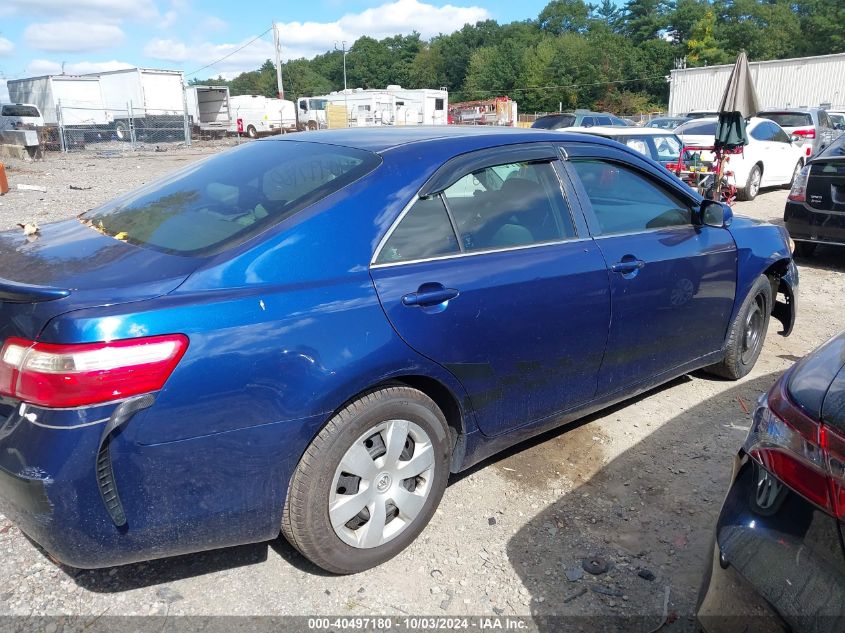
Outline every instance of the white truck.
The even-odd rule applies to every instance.
[[[229,104],[232,122],[230,133],[244,134],[252,138],[269,135],[296,131],[296,115],[294,102],[286,100],[269,98],[259,95],[241,95],[230,97]]]
[[[232,124],[229,90],[227,86],[207,86],[193,85],[185,87],[186,104],[189,120],[192,130],[201,134],[224,135],[228,132]]]
[[[297,112],[300,129],[316,129],[326,127],[326,104],[345,105],[350,126],[404,125],[446,125],[448,121],[448,91],[441,89],[404,89],[398,85],[389,85],[384,89],[349,89],[315,97],[300,98],[297,103]]]
[[[128,140],[130,135],[130,111],[136,137],[148,140],[162,140],[184,137],[185,94],[183,72],[179,71],[142,68],[131,68],[86,75],[99,78],[102,95],[102,100],[108,116],[114,121],[114,130],[118,140]]]
[[[61,123],[66,126],[107,126],[113,122],[103,104],[99,77],[93,76],[49,75],[30,78],[8,80],[7,85],[11,101],[15,103],[23,103],[36,105],[42,116],[46,126],[57,126]]]

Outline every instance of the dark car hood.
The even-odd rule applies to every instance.
[[[815,419],[832,423],[843,422],[842,415],[845,411],[841,406],[845,400],[845,344],[845,332],[832,339],[797,363],[792,371],[787,388],[791,399],[809,415]],[[838,407],[839,415],[835,415]]]
[[[53,317],[72,310],[148,299],[173,291],[204,260],[170,255],[128,244],[103,234],[74,219],[42,226],[36,236],[28,237],[20,230],[0,233],[0,339],[12,335],[35,338],[44,325]]]

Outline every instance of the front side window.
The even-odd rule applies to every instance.
[[[374,153],[339,146],[297,141],[268,141],[248,144],[195,164],[165,179],[132,192],[80,216],[81,221],[103,233],[142,247],[178,255],[205,256],[221,252],[241,243],[353,182],[377,167],[382,160]]]
[[[689,205],[664,188],[633,169],[616,163],[599,160],[580,160],[571,162],[586,191],[602,234],[628,233],[691,224],[692,213]]]
[[[419,199],[409,210],[396,227],[379,253],[375,263],[384,264],[418,260],[460,253],[460,248],[441,196],[434,196],[430,198]]]
[[[463,177],[450,187],[443,194],[456,225],[464,251],[474,251],[506,248],[560,240],[574,237],[576,232],[562,194],[557,176],[550,162],[534,163],[519,162],[482,169]]]

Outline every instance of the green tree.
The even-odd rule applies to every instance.
[[[583,32],[587,28],[590,9],[583,0],[552,0],[541,12],[538,17],[538,22],[541,29],[554,35],[558,35],[568,32]]]
[[[625,6],[625,12],[623,33],[632,39],[635,44],[639,44],[653,38],[657,37],[670,26],[666,13],[666,7],[661,0],[628,0]]]
[[[715,37],[716,19],[715,13],[711,9],[707,9],[698,21],[694,25],[686,44],[687,48],[687,59],[692,66],[721,64],[730,61],[730,55],[722,49]]]

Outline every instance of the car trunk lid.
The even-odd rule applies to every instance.
[[[831,157],[818,159],[810,163],[810,173],[807,185],[806,198],[807,202],[812,208],[830,212],[831,211],[841,214],[845,214],[845,157]]]
[[[27,236],[21,231],[0,232],[0,342],[11,336],[35,339],[49,320],[60,314],[74,310],[149,299],[172,291],[202,263],[201,259],[176,256],[138,247],[104,235],[75,219],[43,226],[36,235]]]

